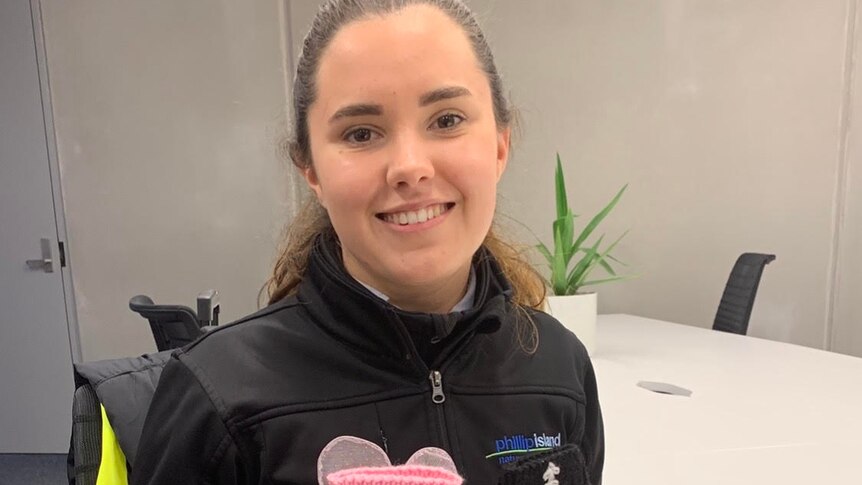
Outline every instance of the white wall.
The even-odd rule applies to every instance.
[[[133,294],[146,293],[159,302],[193,305],[198,291],[216,287],[222,296],[222,321],[228,321],[257,309],[257,293],[270,269],[277,237],[290,209],[284,170],[274,151],[275,138],[282,127],[286,93],[282,27],[284,12],[280,2],[212,2],[204,0],[128,2],[42,0],[42,5],[70,249],[83,353],[86,360],[138,354],[155,349],[147,322],[129,310],[126,303]]]
[[[862,21],[862,13],[857,4],[853,59],[853,63],[857,66],[852,72],[852,89],[848,94],[848,101],[845,114],[849,129],[846,134],[846,152],[844,158],[843,205],[839,220],[839,241],[835,301],[835,309],[833,320],[832,348],[837,351],[862,356],[862,253],[862,191],[862,122],[862,72],[858,67],[862,54],[862,38],[860,32]]]
[[[547,238],[550,229],[554,153],[559,150],[565,162],[574,211],[591,216],[627,181],[631,188],[604,228],[611,237],[630,227],[632,231],[617,252],[640,277],[621,284],[599,287],[601,312],[625,312],[706,327],[711,325],[725,281],[736,256],[747,251],[775,253],[778,259],[766,268],[748,334],[820,348],[828,337],[827,320],[841,136],[840,114],[845,97],[845,56],[848,1],[703,0],[625,1],[545,1],[525,9],[520,2],[471,1],[483,16],[515,104],[521,109],[525,133],[503,184],[506,212]]]

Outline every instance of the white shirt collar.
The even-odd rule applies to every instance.
[[[450,311],[450,313],[465,311],[471,308],[474,304],[476,284],[475,270],[471,267],[467,290],[464,296]],[[357,279],[356,281],[361,284],[373,294],[382,300],[387,302],[389,301],[389,297],[375,288]]]

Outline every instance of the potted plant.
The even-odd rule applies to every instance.
[[[615,196],[575,237],[575,223],[576,216],[568,205],[564,176],[559,154],[557,154],[555,180],[556,208],[556,218],[553,223],[553,251],[540,241],[537,248],[545,258],[550,270],[549,285],[551,292],[546,305],[547,311],[577,335],[591,354],[595,348],[597,305],[597,296],[595,292],[584,292],[583,288],[627,278],[618,274],[611,263],[623,264],[611,254],[613,250],[628,231],[603,248],[604,234],[589,245],[587,241],[599,225],[614,208],[628,186],[623,186]],[[606,275],[597,279],[590,279],[593,271],[601,266]]]

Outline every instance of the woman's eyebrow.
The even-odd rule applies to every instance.
[[[381,105],[377,104],[359,103],[345,106],[337,110],[329,119],[330,124],[342,118],[348,117],[365,116],[378,116],[383,114],[383,109]],[[468,89],[460,86],[453,86],[436,89],[420,96],[419,105],[423,107],[442,100],[450,99],[465,96],[471,96],[472,94]]]
[[[436,89],[421,96],[419,103],[419,106],[423,107],[439,101],[464,96],[469,96],[473,94],[466,88],[459,86],[450,86],[452,87],[447,87]]]
[[[341,118],[347,117],[364,116],[375,115],[379,116],[383,113],[383,109],[381,105],[377,104],[360,104],[362,103],[345,106],[335,112],[329,120],[329,123],[334,122]]]

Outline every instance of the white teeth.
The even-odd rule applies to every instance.
[[[446,208],[445,204],[438,204],[433,206],[417,210],[385,215],[384,220],[391,223],[403,225],[409,225],[426,222],[435,218],[446,212]]]

